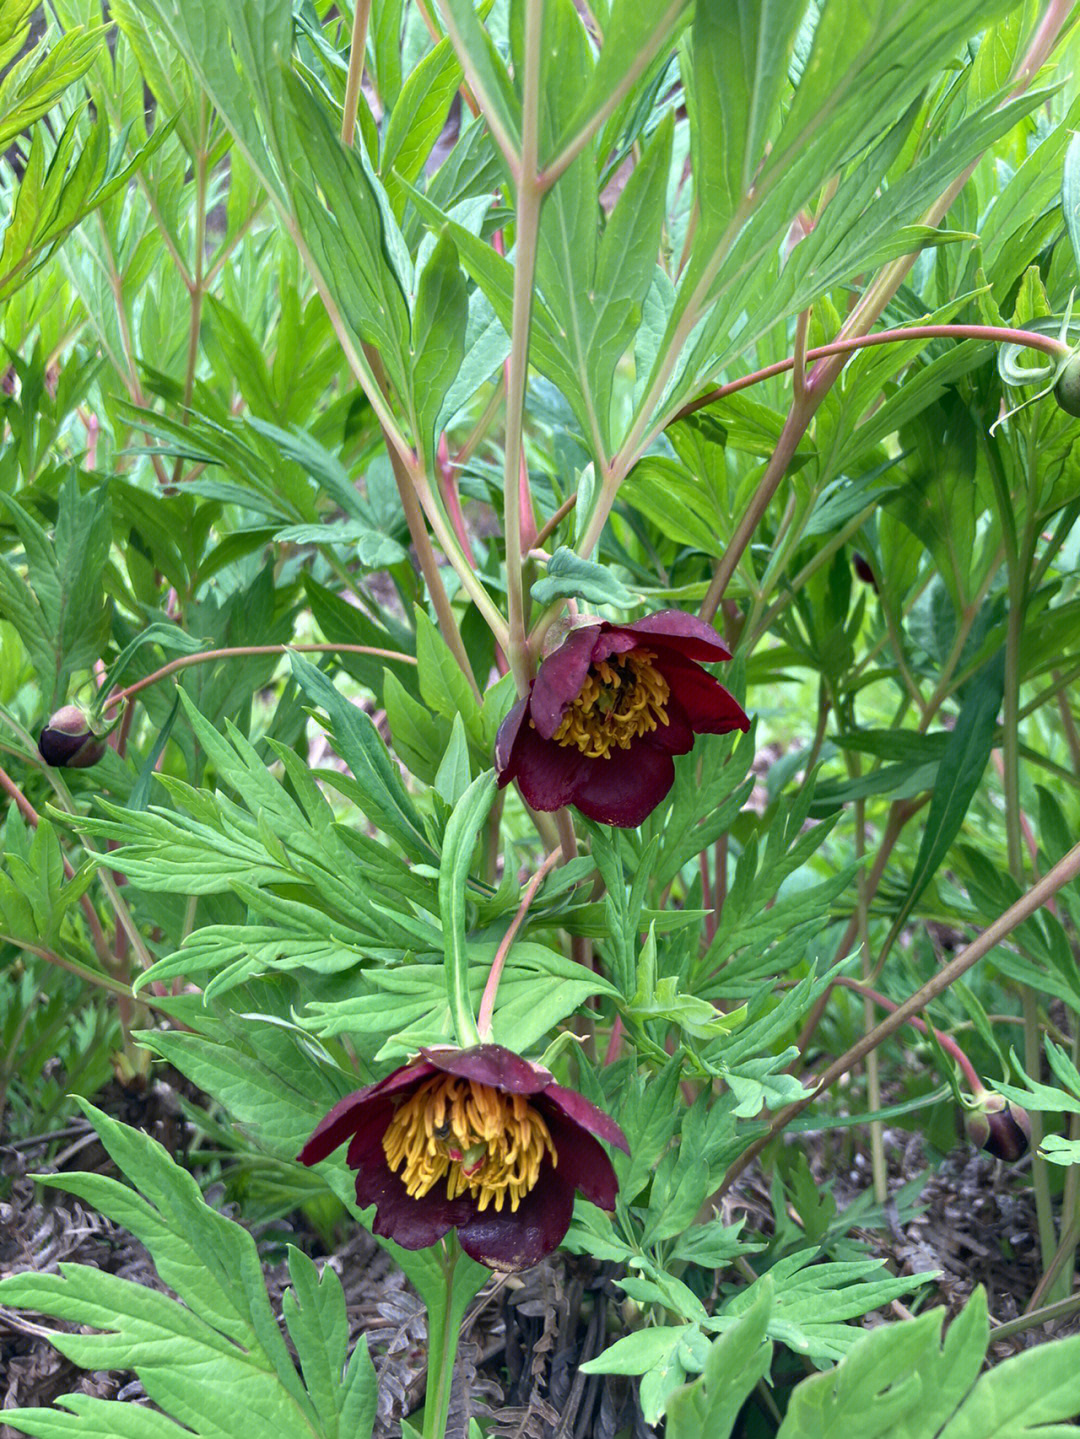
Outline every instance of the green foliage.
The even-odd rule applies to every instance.
[[[88,1423],[103,1431],[138,1438],[193,1432],[205,1436],[223,1435],[253,1422],[289,1436],[371,1435],[375,1408],[375,1375],[364,1341],[357,1346],[345,1370],[347,1327],[341,1283],[328,1267],[320,1277],[304,1254],[290,1249],[291,1288],[283,1298],[284,1321],[300,1361],[302,1382],[271,1310],[254,1242],[248,1232],[206,1205],[193,1179],[153,1140],[84,1105],[107,1150],[134,1187],[94,1173],[47,1176],[46,1182],[91,1203],[136,1234],[148,1248],[160,1277],[177,1298],[80,1264],[65,1264],[56,1275],[21,1274],[0,1281],[4,1302],[73,1321],[96,1332],[54,1336],[64,1355],[84,1367],[134,1369],[160,1413],[72,1394],[62,1410],[12,1409],[5,1418],[17,1431],[38,1436],[83,1432]],[[199,1384],[189,1382],[192,1371],[201,1375]]]
[[[32,45],[28,0],[0,3],[0,129],[5,149],[0,332],[0,735],[5,803],[0,870],[0,1115],[18,1135],[41,1133],[114,1074],[145,1080],[151,1052],[210,1096],[222,1178],[258,1163],[278,1212],[321,1195],[363,1221],[342,1159],[300,1174],[294,1155],[335,1101],[431,1044],[472,1043],[493,963],[505,960],[486,1038],[543,1060],[619,1122],[629,1139],[613,1213],[579,1202],[568,1245],[620,1268],[624,1324],[588,1372],[638,1374],[643,1412],[675,1435],[727,1433],[780,1346],[829,1369],[797,1386],[778,1433],[1009,1434],[1070,1427],[1072,1341],[1048,1345],[975,1378],[987,1346],[981,1298],[940,1338],[940,1310],[862,1335],[857,1320],[929,1279],[882,1277],[872,1231],[889,1220],[877,1203],[844,1212],[782,1145],[763,1150],[777,1221],[757,1235],[718,1206],[778,1115],[809,1099],[803,1076],[845,1055],[843,1098],[823,1091],[790,1130],[848,1142],[878,1119],[952,1132],[927,1067],[946,1064],[946,1040],[906,1053],[872,1035],[888,1103],[848,1060],[870,1025],[846,984],[857,955],[891,1004],[914,991],[1048,874],[1055,893],[933,1002],[933,1020],[1007,1098],[1044,1116],[1034,1162],[1044,1264],[1059,1244],[1047,1163],[1075,1201],[1080,893],[1072,874],[1080,747],[1070,696],[1080,669],[1080,463],[1075,418],[1050,397],[1057,369],[1080,332],[1072,307],[1080,256],[1075,46],[1031,0],[757,3],[372,0],[360,57],[348,7],[274,0],[54,0]],[[253,1246],[152,1143],[98,1115],[100,1134],[135,1189],[98,1175],[50,1178],[142,1236],[178,1301],[87,1271],[7,1280],[0,1295],[100,1331],[57,1336],[77,1362],[134,1367],[162,1412],[85,1400],[4,1418],[29,1433],[234,1433],[244,1422],[327,1436],[369,1432],[375,1392],[366,1349],[346,1361],[341,1287],[294,1252],[284,1314],[298,1368],[269,1309]],[[662,607],[703,614],[736,654],[715,676],[752,716],[751,733],[700,734],[638,832],[534,812],[492,771],[499,728],[571,617],[619,621]],[[487,1271],[389,1248],[429,1305],[434,1407],[443,1353]],[[114,723],[105,757],[91,770],[47,769],[34,750],[43,720],[72,700]],[[902,336],[805,366],[802,353],[888,329]],[[671,705],[707,711],[713,692],[687,669]],[[1053,356],[1001,341],[1001,328],[1051,337]],[[1023,1019],[1025,1066],[1004,1060]],[[1032,1069],[1042,1028],[1049,1070]]]
[[[989,1339],[985,1293],[980,1287],[941,1341],[942,1313],[939,1309],[900,1324],[880,1326],[860,1339],[833,1370],[806,1378],[793,1392],[777,1439],[809,1439],[843,1430],[862,1439],[888,1434],[911,1439],[930,1439],[934,1436],[1016,1436],[1039,1432],[1072,1433],[1078,1390],[1073,1368],[1076,1339],[1016,1355],[978,1378]],[[702,1377],[674,1394],[669,1404],[667,1431],[678,1439],[701,1433],[728,1439],[742,1399],[768,1363],[770,1346],[762,1343],[775,1297],[765,1286],[755,1305],[707,1350]]]

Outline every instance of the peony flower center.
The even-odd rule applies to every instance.
[[[467,1191],[476,1195],[479,1212],[492,1205],[500,1212],[507,1197],[513,1212],[537,1183],[545,1150],[555,1165],[558,1159],[545,1120],[523,1095],[512,1094],[453,1075],[439,1074],[428,1079],[397,1109],[384,1134],[382,1144],[391,1171],[400,1171],[409,1196],[420,1199],[445,1175],[450,1200]]]
[[[613,746],[627,750],[634,740],[669,723],[666,707],[670,694],[670,685],[653,663],[656,654],[646,649],[637,649],[591,665],[581,690],[552,737],[559,745],[576,747],[589,758],[610,758]]]

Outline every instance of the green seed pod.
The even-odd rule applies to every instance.
[[[1064,366],[1054,386],[1054,397],[1059,407],[1068,414],[1075,417],[1080,417],[1080,354],[1071,357]]]
[[[106,746],[105,740],[94,734],[84,713],[76,705],[66,705],[53,714],[42,731],[38,743],[39,752],[46,763],[54,767],[85,768],[95,765],[103,756]]]

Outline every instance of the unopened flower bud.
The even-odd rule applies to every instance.
[[[83,711],[75,705],[65,705],[53,714],[42,731],[38,743],[39,752],[46,763],[54,767],[85,768],[95,765],[103,756],[106,746],[105,740],[94,733]]]
[[[1016,1162],[1026,1154],[1030,1146],[1031,1134],[1031,1121],[1026,1109],[997,1093],[985,1092],[979,1097],[977,1105],[965,1113],[965,1129],[971,1142],[993,1156],[1010,1163]]]
[[[854,572],[859,580],[872,587],[875,593],[879,593],[879,587],[872,567],[862,554],[855,552],[852,558]]]
[[[1080,355],[1074,355],[1065,364],[1055,384],[1053,393],[1058,406],[1069,415],[1080,418]]]

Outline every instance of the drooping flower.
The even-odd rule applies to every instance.
[[[1010,1163],[1016,1162],[1026,1154],[1031,1145],[1031,1119],[1027,1111],[1017,1103],[1007,1100],[1003,1094],[983,1089],[977,1096],[977,1103],[964,1114],[964,1125],[969,1139],[974,1145],[995,1157]]]
[[[382,1080],[344,1097],[321,1121],[299,1155],[300,1162],[312,1166],[348,1140],[347,1165],[356,1171],[356,1199],[361,1207],[376,1205],[373,1232],[408,1249],[426,1248],[454,1229],[465,1252],[489,1268],[514,1272],[531,1266],[556,1249],[571,1223],[575,1189],[601,1208],[614,1209],[617,1181],[610,1161],[595,1135],[628,1151],[626,1139],[614,1121],[575,1091],[559,1086],[549,1072],[499,1045],[487,1044],[468,1049],[421,1049],[420,1056]]]
[[[88,768],[99,762],[106,749],[105,739],[94,732],[82,710],[77,705],[65,705],[52,715],[41,732],[38,743],[39,752],[46,763],[53,767]]]
[[[751,721],[735,699],[701,665],[731,658],[729,651],[708,623],[677,611],[661,611],[628,625],[599,621],[575,627],[542,663],[528,693],[519,700],[501,725],[495,742],[499,787],[516,779],[524,800],[536,810],[551,811],[571,803],[590,819],[621,827],[637,827],[662,800],[674,782],[673,755],[690,752],[696,734],[747,730]]]

